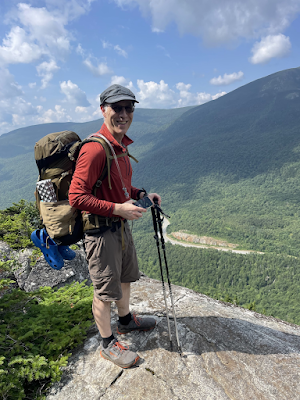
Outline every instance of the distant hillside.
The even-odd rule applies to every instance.
[[[211,236],[240,244],[242,248],[264,251],[271,251],[294,255],[299,255],[300,226],[300,67],[276,73],[248,84],[220,98],[190,110],[177,119],[175,123],[165,130],[163,135],[157,134],[151,138],[156,148],[144,155],[143,162],[136,167],[135,182],[137,186],[143,184],[164,194],[164,198],[172,217],[171,230],[185,229],[192,233]]]
[[[12,204],[12,202],[17,202],[22,198],[29,200],[34,200],[33,193],[37,176],[37,169],[35,164],[33,151],[35,143],[41,138],[49,133],[65,130],[74,130],[82,139],[90,134],[99,130],[103,122],[103,118],[98,120],[82,123],[60,123],[42,124],[19,129],[0,136],[0,209],[4,209]],[[134,154],[138,157],[146,146],[153,134],[159,131],[166,129],[171,123],[188,110],[192,109],[192,107],[168,110],[142,109],[138,108],[135,110],[134,121],[130,129],[129,135],[135,142],[135,147]],[[148,135],[146,140],[143,139],[144,135]]]
[[[300,169],[300,67],[279,72],[245,85],[218,99],[194,108],[167,110],[151,110],[137,109],[129,134],[135,142],[130,150],[139,160],[139,164],[134,165],[134,185],[157,191],[163,195],[165,206],[173,218],[169,230],[185,229],[191,233],[210,236],[238,244],[241,249],[264,251],[298,256],[300,237],[300,209],[299,205]],[[21,198],[31,199],[36,177],[32,148],[38,136],[35,126],[31,135],[28,127],[26,135],[22,136],[22,129],[0,137],[0,149],[5,144],[15,148],[18,155],[0,158],[0,207],[4,207]],[[68,129],[73,129],[83,137],[98,128],[98,120],[89,123],[68,125]]]

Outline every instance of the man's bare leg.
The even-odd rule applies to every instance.
[[[130,311],[129,311],[130,291],[130,283],[121,283],[122,293],[122,298],[118,301],[115,302],[117,306],[118,310],[118,314],[120,318],[121,317],[128,315]]]
[[[111,302],[99,300],[94,294],[92,309],[95,321],[101,336],[105,338],[112,336],[111,323],[111,316],[110,312],[111,308]],[[122,298],[118,301],[116,303],[118,309],[118,313],[121,317],[129,314],[130,285],[130,283],[121,283],[122,291]]]
[[[100,333],[103,339],[100,349],[100,355],[104,358],[123,368],[129,368],[137,362],[139,358],[138,354],[125,347],[115,339],[112,334],[111,327],[110,308],[112,302],[105,302],[98,299],[94,295],[93,303],[93,307],[92,307],[95,320]],[[124,290],[122,299],[118,301],[119,304],[118,309],[122,313],[129,309],[130,285],[124,285]]]
[[[111,302],[107,301],[104,301],[100,300],[94,295],[92,307],[92,309],[95,321],[99,331],[102,338],[106,338],[111,336],[112,335],[111,324],[111,317],[110,313],[111,307]]]

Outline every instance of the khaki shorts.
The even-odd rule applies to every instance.
[[[121,283],[125,283],[137,281],[140,277],[136,253],[130,229],[126,221],[124,227],[125,250],[122,250],[122,238],[121,234],[122,228],[120,227],[113,231],[110,228],[103,233],[91,234],[86,234],[84,239],[87,258],[89,265],[90,276],[93,283],[95,296],[99,299],[105,301],[116,301],[122,299]]]

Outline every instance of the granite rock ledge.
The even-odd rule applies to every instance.
[[[174,351],[171,351],[161,282],[143,276],[140,281],[132,284],[131,309],[141,315],[153,315],[157,321],[157,326],[154,331],[121,335],[120,340],[125,342],[141,356],[137,366],[125,371],[99,356],[100,335],[93,325],[84,344],[74,350],[60,382],[51,386],[46,400],[113,400],[117,399],[130,400],[187,400],[300,400],[300,327],[274,318],[265,316],[231,304],[215,300],[186,288],[172,285],[178,330],[183,352],[181,356],[176,350],[176,341],[173,318],[170,318]],[[59,271],[52,270],[41,256],[34,267],[30,266],[30,250],[15,253],[5,242],[0,242],[0,259],[4,260],[15,259],[21,267],[7,277],[15,279],[18,286],[28,292],[42,286],[61,287],[68,283],[87,280],[89,285],[88,268],[82,247],[78,250],[75,260],[65,263],[65,267]],[[113,328],[116,333],[116,309],[112,308]]]
[[[295,400],[300,399],[300,326],[290,324],[274,318],[261,315],[234,305],[215,300],[182,287],[172,286],[179,335],[183,350],[181,357],[176,350],[176,341],[173,318],[171,319],[173,351],[170,350],[170,345],[161,282],[144,277],[132,285],[131,308],[140,315],[154,315],[157,321],[157,326],[153,331],[121,335],[120,339],[130,345],[141,357],[136,367],[124,370],[101,358],[99,352],[100,336],[94,326],[84,344],[74,351],[68,365],[64,370],[62,380],[50,389],[47,400],[113,400],[117,399],[132,400],[147,399],[174,400],[188,399],[215,400]],[[116,310],[112,310],[113,328],[116,332]]]

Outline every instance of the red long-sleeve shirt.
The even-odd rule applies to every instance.
[[[80,151],[71,183],[69,191],[69,201],[71,206],[81,210],[107,217],[111,217],[116,203],[123,203],[128,200],[125,196],[123,189],[123,185],[121,181],[115,160],[112,161],[110,170],[111,184],[112,189],[109,189],[107,176],[103,181],[101,186],[97,189],[96,196],[93,195],[93,189],[105,166],[106,160],[106,156],[105,151],[100,143],[94,142],[90,142],[83,145]],[[118,157],[118,161],[124,184],[131,198],[137,199],[139,189],[131,186],[132,170],[131,164],[128,156]],[[113,147],[116,154],[126,153],[126,149],[116,141],[104,123],[99,132],[108,139]],[[122,142],[126,146],[134,142],[125,135]]]

